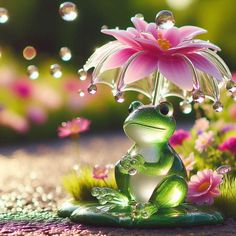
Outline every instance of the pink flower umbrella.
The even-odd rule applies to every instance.
[[[205,96],[214,101],[214,109],[218,111],[222,110],[222,106],[219,100],[219,87],[226,83],[228,89],[232,92],[236,89],[234,82],[231,81],[231,75],[228,68],[220,57],[215,53],[221,49],[215,45],[207,41],[192,39],[196,36],[206,32],[204,29],[193,26],[185,26],[178,28],[174,26],[174,19],[172,13],[168,11],[160,11],[156,17],[156,23],[148,23],[140,16],[131,17],[134,27],[130,27],[125,30],[113,29],[103,29],[102,32],[116,38],[116,40],[108,43],[97,49],[93,55],[88,60],[84,67],[85,72],[95,67],[93,72],[92,83],[88,90],[92,94],[96,89],[96,83],[105,83],[112,87],[114,95],[118,101],[123,101],[122,96],[122,92],[130,90],[137,91],[149,97],[153,104],[157,104],[163,99],[170,96],[177,96],[183,99],[185,105],[193,100],[197,102],[203,102]]]

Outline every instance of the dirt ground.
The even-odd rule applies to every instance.
[[[22,195],[27,187],[30,193],[35,191],[30,186],[33,180],[36,189],[39,195],[45,194],[48,198],[54,200],[50,203],[51,208],[55,210],[56,206],[62,202],[67,196],[61,187],[61,177],[73,168],[77,168],[79,163],[96,164],[109,164],[114,163],[121,158],[121,157],[131,145],[130,141],[124,136],[120,134],[104,135],[82,136],[78,144],[70,142],[70,140],[50,141],[43,143],[18,145],[0,148],[0,193],[2,199],[10,194],[12,200],[15,191],[21,189]],[[236,221],[229,219],[222,224],[211,226],[204,226],[188,228],[161,229],[149,230],[139,230],[135,229],[131,230],[115,228],[102,228],[86,226],[79,226],[80,230],[73,234],[69,232],[61,234],[57,233],[51,235],[162,235],[160,236],[174,235],[178,236],[183,235],[193,236],[194,235],[217,235],[231,236],[236,235]],[[39,235],[37,234],[21,234],[0,234],[1,235]],[[0,224],[0,227],[4,227],[4,224]],[[44,204],[47,204],[46,199]],[[36,199],[35,193],[33,193]]]

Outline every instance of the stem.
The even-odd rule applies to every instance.
[[[106,179],[102,179],[106,186],[108,187],[108,185],[106,181],[104,180]]]
[[[162,86],[161,86],[164,80],[164,78],[159,71],[156,71],[155,80],[154,90],[154,94],[152,102],[153,105],[157,105],[160,101],[161,89]]]

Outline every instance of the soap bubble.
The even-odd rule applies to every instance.
[[[27,67],[27,71],[30,79],[33,80],[37,79],[39,77],[39,73],[38,68],[34,65],[30,65]]]
[[[32,46],[28,46],[24,48],[23,53],[23,57],[27,60],[31,60],[36,57],[37,53],[36,49]]]
[[[77,6],[74,3],[70,2],[65,2],[61,4],[59,8],[59,12],[63,20],[68,21],[73,21],[77,18],[78,14]]]
[[[55,78],[60,78],[62,75],[61,66],[57,64],[54,64],[50,66],[50,74]]]
[[[71,50],[67,47],[62,47],[60,50],[59,54],[62,60],[65,61],[69,61],[72,57]]]
[[[7,22],[9,18],[8,14],[8,10],[4,8],[0,8],[0,23],[3,24]]]

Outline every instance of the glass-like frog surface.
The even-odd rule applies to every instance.
[[[110,204],[116,204],[122,206],[132,206],[132,216],[135,218],[148,218],[162,208],[170,208],[175,207],[183,202],[187,194],[186,171],[184,166],[179,156],[169,144],[168,141],[177,126],[173,117],[173,109],[172,105],[166,102],[161,103],[157,106],[149,105],[144,105],[140,102],[136,101],[130,104],[129,110],[130,114],[125,121],[123,127],[126,134],[130,139],[134,141],[134,144],[123,158],[116,164],[115,171],[115,176],[117,184],[119,190],[107,188],[99,188],[97,187],[92,189],[92,195],[96,197],[101,205]]]

